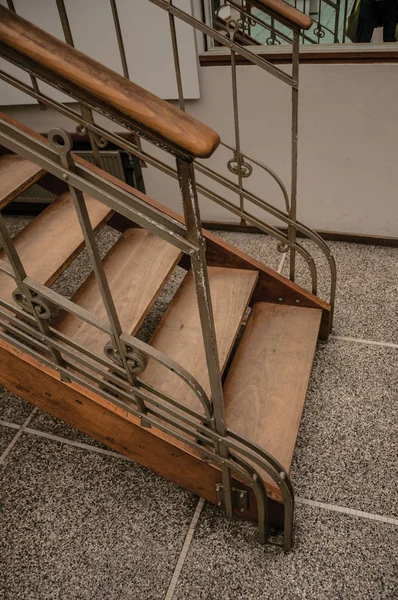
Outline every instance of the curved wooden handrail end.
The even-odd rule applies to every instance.
[[[283,0],[256,0],[257,4],[269,9],[291,23],[293,25],[302,29],[306,30],[310,29],[313,23],[312,19],[309,16],[290,5]]]
[[[36,65],[56,80],[72,84],[83,98],[85,94],[124,117],[148,137],[158,143],[163,143],[174,154],[196,158],[209,158],[220,143],[220,138],[214,130],[158,97],[41,29],[0,5],[0,43],[21,57],[21,65],[24,58],[31,64]]]

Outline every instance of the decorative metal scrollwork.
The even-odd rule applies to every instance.
[[[240,175],[244,178],[250,177],[253,171],[253,168],[251,164],[247,162],[242,158],[240,162],[240,170],[239,167],[239,162],[236,157],[234,157],[228,161],[227,166],[229,171],[236,175]]]
[[[29,302],[28,298],[17,289],[13,293],[13,297],[16,303],[27,312],[31,313],[31,305],[33,307],[39,317],[44,320],[49,320],[52,315],[51,310],[48,304],[34,292],[31,292],[32,298]]]
[[[289,247],[289,245],[285,243],[281,242],[280,241],[277,245],[277,249],[280,253],[284,253],[288,251]]]
[[[230,19],[225,22],[226,29],[231,39],[233,39],[239,30],[243,30],[244,28],[243,24],[241,20]]]
[[[88,130],[84,125],[80,124],[78,125],[77,125],[75,130],[78,135],[83,136],[87,135],[88,134]]]
[[[138,374],[143,372],[146,368],[148,363],[148,359],[143,353],[138,350],[126,345],[125,348],[125,354],[127,366],[131,374]],[[104,346],[104,351],[107,357],[119,366],[123,366],[123,362],[119,352],[113,345],[110,341]]]
[[[274,34],[271,35],[271,36],[266,39],[266,45],[270,46],[275,45],[281,45],[281,41],[280,40],[276,38]]]
[[[320,23],[318,23],[318,25],[314,28],[313,33],[320,39],[324,38],[325,36],[325,32]]]

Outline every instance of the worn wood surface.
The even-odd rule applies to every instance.
[[[63,270],[67,267],[83,246],[83,235],[78,220],[71,195],[67,192],[61,196],[37,217],[14,238],[14,243],[27,275],[42,284],[51,285]],[[108,207],[100,203],[93,198],[85,196],[88,210],[93,228],[97,230],[109,219],[112,213]],[[8,301],[12,301],[12,293],[16,287],[14,280],[0,272],[0,296]],[[0,259],[8,262],[5,252],[1,250]]]
[[[104,399],[74,383],[68,384],[61,382],[57,373],[27,354],[20,351],[5,341],[0,339],[0,385],[31,403],[133,460],[216,505],[217,501],[215,485],[221,482],[219,469],[200,460],[196,455],[170,443],[170,438],[155,428],[147,429],[140,426],[137,418]],[[235,514],[243,519],[255,521],[257,517],[256,510],[256,501],[251,489],[234,479],[233,483],[236,487],[247,489],[249,493],[249,509]],[[283,506],[271,500],[269,504],[270,522],[280,527],[283,520]]]
[[[320,332],[321,339],[328,339],[331,313],[331,308],[329,304],[249,255],[211,232],[204,229],[203,233],[206,243],[206,258],[209,266],[217,266],[235,269],[253,270],[258,272],[259,276],[252,300],[259,302],[263,301],[277,303],[279,298],[283,298],[283,304],[318,309],[322,310],[322,318]],[[166,214],[183,223],[182,216],[150,198],[146,197],[146,201]],[[129,227],[132,222],[116,214],[112,221],[113,226],[122,231]],[[183,260],[180,265],[186,268],[188,262]]]
[[[302,307],[318,308],[322,310],[322,320],[320,334],[321,339],[327,339],[329,332],[329,326],[331,315],[331,309],[330,305],[301,287],[227,242],[204,228],[203,233],[206,243],[206,257],[209,265],[258,271],[259,277],[254,297],[256,301],[277,302],[279,297],[283,297],[285,305],[297,305],[297,299]],[[95,173],[99,174],[110,182],[126,191],[131,192],[138,198],[161,211],[179,222],[184,223],[183,216],[118,179],[78,156],[74,155],[76,162]],[[20,130],[43,143],[47,143],[46,139],[36,132],[21,124],[5,114],[0,112],[0,117]],[[133,226],[132,222],[117,214],[118,229],[122,231]]]
[[[152,338],[150,344],[176,361],[193,375],[210,397],[210,385],[195,290],[192,273],[188,272]],[[209,269],[209,279],[220,365],[222,371],[225,366],[238,332],[240,325],[256,283],[257,273],[252,271],[230,270],[215,267]],[[188,407],[203,414],[203,409],[196,396],[182,379],[172,372],[151,359],[146,370],[139,378],[163,392],[168,394]]]
[[[16,198],[24,191],[43,176],[45,171],[33,163],[17,155],[2,155],[0,158],[0,210],[6,206]]]
[[[218,134],[210,128],[151,93],[70,46],[0,5],[0,42],[25,57],[44,68],[55,76],[73,84],[96,99],[115,109],[137,124],[193,156],[204,158],[210,156],[217,147],[220,141]]]
[[[293,25],[305,30],[309,30],[313,23],[312,19],[307,15],[290,5],[285,0],[253,0],[253,6],[263,7],[271,11],[276,15],[278,15]]]
[[[143,229],[130,229],[125,232],[122,237],[110,251],[103,261],[105,271],[117,312],[123,331],[134,335],[140,326],[166,280],[181,256],[180,250]],[[55,325],[57,329],[94,353],[102,354],[104,346],[109,340],[108,335],[69,313],[62,313]],[[100,318],[107,320],[105,308],[93,273],[81,287],[71,300]]]
[[[227,427],[241,435],[270,453],[289,473],[307,390],[319,329],[321,314],[319,310],[260,303],[254,306],[228,373],[224,386]]]

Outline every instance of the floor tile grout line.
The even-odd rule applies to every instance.
[[[46,432],[27,427],[24,432],[25,433],[57,442],[75,447],[81,449],[98,453],[104,455],[125,460],[131,462],[136,462],[129,458],[115,451],[105,449],[85,443],[72,440]]]
[[[33,435],[54,441],[77,448],[128,461],[129,462],[136,462],[131,459],[115,451],[108,450],[80,442],[75,441],[42,431],[27,427],[26,423],[22,426],[17,425],[6,421],[0,421],[0,425],[20,430],[24,427],[22,433]],[[398,525],[398,519],[391,517],[350,508],[334,504],[330,504],[298,497],[296,497],[296,504],[307,505],[332,511],[344,513],[351,516],[356,516],[388,523]]]
[[[336,335],[332,334],[329,338],[339,341],[343,341],[357,343],[367,345],[374,345],[382,347],[388,347],[398,349],[398,345],[391,342],[383,342],[358,338],[347,336]]]
[[[187,554],[194,535],[197,524],[204,505],[205,500],[203,498],[199,498],[195,511],[188,529],[188,531],[182,548],[175,568],[167,591],[164,600],[172,600],[178,581],[181,572],[186,559]]]
[[[0,420],[0,426],[2,426],[14,429],[20,429],[21,425],[14,423],[2,420]]]
[[[298,497],[297,496],[295,500],[298,505],[305,505],[330,511],[337,512],[353,516],[381,522],[389,524],[398,525],[398,518],[390,517],[367,512],[338,505],[321,502]]]
[[[38,411],[38,407],[34,407],[32,411],[28,417],[19,429],[13,438],[10,443],[1,455],[0,458],[0,465],[3,464],[6,458],[13,448],[22,434],[26,429],[32,419],[37,411]]]
[[[47,439],[82,449],[99,453],[132,462],[134,462],[133,460],[115,451],[103,449],[89,444],[72,440],[46,432],[27,427],[25,427],[22,433],[24,433]],[[0,425],[15,429],[20,429],[22,426],[6,421],[0,421]]]

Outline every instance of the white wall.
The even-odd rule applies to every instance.
[[[168,14],[146,0],[118,0],[117,6],[130,78],[139,85],[164,98],[171,99],[178,98]],[[122,65],[109,0],[64,0],[75,47],[110,68],[122,74]],[[187,98],[200,98],[194,31],[190,26],[180,21],[176,21],[176,31],[179,47],[184,49],[180,54],[180,63],[184,92]],[[63,31],[55,0],[14,0],[16,13],[64,41]],[[33,104],[36,100],[24,97],[22,93],[0,81],[0,104],[17,105],[24,102]],[[21,71],[0,59],[0,68],[19,78]],[[191,14],[191,0],[175,0],[175,6]],[[58,92],[52,96],[67,102],[67,97]],[[42,84],[41,89],[47,93],[49,88]],[[0,4],[6,5],[6,0],[0,0]],[[23,81],[30,81],[25,75]]]
[[[398,120],[396,116],[396,100],[398,96],[398,64],[307,65],[301,66],[300,97],[299,163],[299,190],[298,194],[299,218],[312,227],[326,230],[398,237]],[[239,103],[241,116],[242,148],[277,171],[288,185],[290,174],[289,142],[291,122],[288,87],[253,66],[241,66],[239,70]],[[200,71],[201,100],[187,104],[189,113],[216,129],[227,143],[233,143],[233,123],[230,93],[230,71],[228,67],[202,67]],[[147,192],[175,207],[179,205],[177,188],[151,170],[146,174]],[[280,198],[274,185],[267,177],[254,173],[252,190],[277,203]],[[201,203],[203,219],[234,220],[226,213],[205,200]],[[220,149],[214,157],[220,169],[227,158]]]
[[[336,231],[398,237],[398,171],[397,156],[398,122],[396,115],[396,100],[398,96],[398,64],[307,65],[301,66],[300,97],[299,169],[299,187],[298,202],[300,219],[314,228]],[[277,171],[289,185],[290,92],[287,86],[253,66],[241,66],[239,70],[239,101],[241,112],[242,148]],[[233,143],[233,123],[230,90],[230,71],[228,67],[201,67],[199,71],[201,99],[187,102],[188,112],[216,129],[227,143]],[[144,170],[147,192],[155,198],[180,211],[179,189],[173,180],[149,168]],[[55,116],[32,107],[8,107],[6,111],[39,131],[45,131],[58,122]],[[256,170],[247,184],[248,188],[278,204],[282,200],[274,183]],[[236,221],[232,215],[206,200],[202,200],[202,218],[208,220]],[[225,164],[229,157],[224,150],[219,149],[209,163],[225,174]]]

